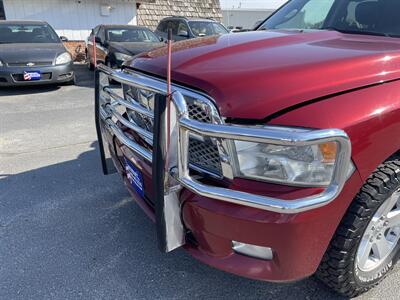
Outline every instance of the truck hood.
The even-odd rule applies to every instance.
[[[0,60],[6,63],[31,62],[53,62],[58,55],[66,51],[66,50],[62,43],[33,43],[29,44],[23,43],[15,43],[13,44],[0,44]]]
[[[273,114],[308,101],[366,86],[400,78],[400,39],[374,36],[344,34],[333,31],[259,31],[253,32],[209,37],[175,43],[173,47],[172,66],[172,75],[173,81],[205,92],[214,99],[223,117],[261,120]],[[167,62],[166,57],[166,47],[140,55],[128,64],[131,68],[165,78]]]

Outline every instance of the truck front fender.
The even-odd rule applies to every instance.
[[[289,112],[273,120],[268,124],[316,128],[338,128],[343,130],[349,135],[352,145],[352,158],[363,181],[365,181],[376,168],[400,149],[400,80],[368,87],[322,100]]]

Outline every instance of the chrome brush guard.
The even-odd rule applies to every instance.
[[[152,164],[153,172],[153,188],[156,193],[155,205],[159,245],[162,250],[168,252],[184,244],[184,230],[180,217],[180,203],[178,198],[180,190],[184,188],[203,196],[218,200],[268,211],[287,214],[294,214],[318,208],[328,204],[339,195],[348,176],[347,171],[351,161],[350,155],[351,147],[348,137],[343,131],[335,129],[309,131],[305,132],[277,130],[273,128],[241,126],[226,124],[209,124],[190,119],[186,100],[180,91],[172,88],[170,108],[168,113],[166,84],[156,79],[138,73],[117,71],[101,65],[96,72],[96,103],[98,135],[105,174],[109,171],[106,148],[102,143],[102,126],[104,126],[122,143],[143,159]],[[332,182],[322,193],[304,198],[292,200],[278,199],[204,184],[191,175],[188,158],[189,140],[191,135],[206,137],[222,140],[235,140],[282,145],[296,145],[305,146],[320,142],[336,141],[340,150]],[[107,85],[110,78],[125,85],[134,86],[147,91],[157,93],[154,115],[139,105],[130,102],[114,93]],[[154,118],[154,136],[126,119],[114,108],[120,105]],[[153,145],[153,151],[148,150],[131,139],[118,127],[113,118],[119,121],[142,137],[152,141]]]

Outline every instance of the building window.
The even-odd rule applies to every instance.
[[[3,0],[0,0],[0,20],[5,20],[5,12],[4,7]]]

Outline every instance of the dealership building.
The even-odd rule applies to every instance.
[[[0,0],[0,19],[42,20],[46,21],[56,30],[59,35],[66,36],[69,40],[78,41],[82,41],[87,38],[92,28],[100,24],[121,24],[144,25],[154,30],[160,19],[167,16],[176,15],[191,17],[202,17],[213,18],[221,22],[222,17],[219,0]]]

